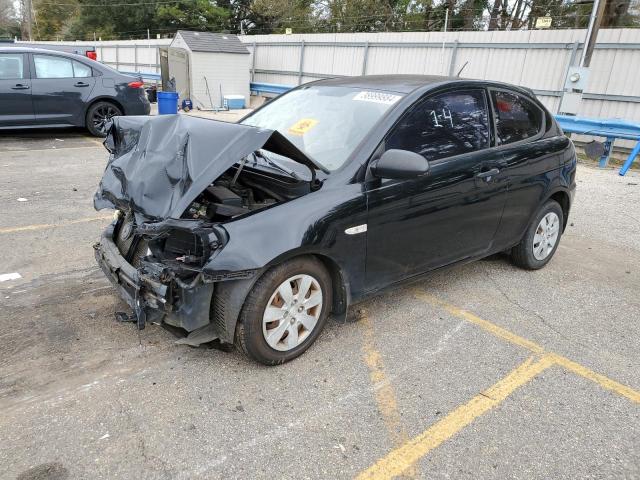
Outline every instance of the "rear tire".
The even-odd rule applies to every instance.
[[[270,269],[258,280],[245,300],[236,329],[236,337],[235,341],[237,348],[251,358],[266,365],[275,365],[284,363],[297,357],[307,350],[320,334],[326,322],[331,304],[331,278],[321,262],[311,257],[304,257],[291,260]]]
[[[122,112],[120,108],[111,102],[103,101],[99,101],[91,105],[86,114],[86,127],[92,135],[99,137],[106,137],[111,118],[115,116],[121,116]]]
[[[514,264],[524,269],[531,270],[536,270],[545,266],[552,258],[559,244],[562,234],[562,229],[564,224],[563,211],[560,205],[554,200],[550,200],[545,203],[532,220],[523,238],[519,244],[512,249],[511,256]]]

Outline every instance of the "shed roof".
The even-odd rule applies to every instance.
[[[228,53],[249,54],[248,50],[242,43],[236,35],[219,33],[179,30],[178,32],[192,51],[199,52]]]

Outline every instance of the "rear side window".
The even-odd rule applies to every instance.
[[[90,67],[80,62],[74,60],[73,63],[74,78],[86,78],[92,76],[92,71]]]
[[[10,54],[0,54],[0,80],[20,79],[24,78],[24,54]]]
[[[34,60],[36,77],[40,79],[53,78],[73,78],[73,70],[72,61],[69,59],[61,57],[46,55],[33,55]]]
[[[488,112],[486,97],[483,90],[470,89],[447,92],[427,98],[411,108],[386,140],[386,149],[399,149],[412,151],[420,154],[430,161],[484,149],[490,146]]]
[[[542,130],[543,124],[543,113],[534,103],[522,96],[512,93],[500,91],[492,91],[492,99],[496,115],[496,128],[497,136],[501,144],[508,144],[527,139],[536,135]]]

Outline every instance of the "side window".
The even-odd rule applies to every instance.
[[[73,63],[74,78],[86,78],[92,76],[92,69],[88,66],[80,62],[74,60]]]
[[[0,54],[0,80],[20,79],[24,78],[24,54],[7,54]]]
[[[73,72],[72,61],[66,58],[48,55],[41,55],[35,54],[33,56],[34,60],[36,77],[40,79],[51,78],[73,78],[74,76]]]
[[[487,99],[483,90],[471,89],[448,92],[427,98],[411,108],[386,140],[385,149],[398,149],[409,150],[420,154],[430,161],[483,149],[489,147],[490,143]]]
[[[497,136],[501,144],[508,144],[529,138],[538,134],[542,128],[543,122],[543,115],[541,110],[537,106],[527,99],[517,94],[501,91],[492,91],[492,99],[496,115],[496,124]]]

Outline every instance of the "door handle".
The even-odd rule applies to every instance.
[[[11,89],[18,90],[22,90],[29,89],[30,87],[29,85],[19,84],[14,85],[16,86],[11,87]]]
[[[79,87],[86,87],[90,85],[87,83],[82,82],[78,82],[74,84],[74,86]]]
[[[490,181],[492,177],[498,174],[499,174],[500,170],[497,168],[492,168],[490,170],[478,173],[476,176],[478,178],[485,179],[486,181]]]

